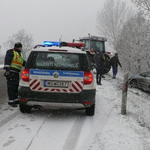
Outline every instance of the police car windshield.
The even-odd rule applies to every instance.
[[[29,63],[26,65],[31,67],[32,68],[45,69],[49,69],[66,70],[83,70],[88,68],[88,63],[86,59],[86,55],[78,54],[68,53],[64,53],[42,52],[38,52],[31,55],[33,57],[31,58],[30,56],[31,61],[27,61],[31,63]]]

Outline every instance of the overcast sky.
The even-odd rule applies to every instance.
[[[29,34],[33,34],[34,44],[41,44],[45,40],[53,40],[57,41],[61,36],[63,41],[72,41],[73,38],[77,39],[80,37],[87,36],[89,32],[92,35],[98,35],[96,28],[96,22],[97,12],[100,11],[103,5],[106,0],[0,0],[0,38],[0,45],[7,41],[9,36],[12,36],[13,33],[17,33],[19,30],[23,29]],[[129,1],[131,0],[126,0]]]

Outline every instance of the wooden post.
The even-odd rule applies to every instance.
[[[124,74],[123,84],[122,93],[122,101],[121,110],[121,114],[125,115],[126,113],[127,102],[127,98],[128,84],[128,72]]]

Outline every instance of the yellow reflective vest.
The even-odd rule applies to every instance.
[[[19,53],[14,50],[13,49],[14,56],[12,60],[12,62],[10,66],[12,68],[14,68],[20,70],[22,69],[23,62],[24,62],[22,53],[19,54]]]

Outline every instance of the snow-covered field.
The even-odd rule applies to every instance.
[[[17,108],[11,108],[4,104],[0,109],[0,150],[12,150],[16,149],[23,150],[88,150],[150,150],[150,101],[149,94],[141,91],[137,89],[129,89],[128,91],[127,112],[126,116],[121,114],[122,85],[122,73],[116,80],[112,79],[110,75],[106,75],[106,78],[102,80],[102,86],[97,86],[96,107],[96,111],[95,116],[91,117],[84,116],[84,111],[64,111],[57,113],[57,111],[52,112],[47,110],[43,111],[34,111],[30,114],[21,114]]]

